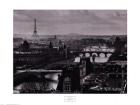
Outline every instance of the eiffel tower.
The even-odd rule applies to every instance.
[[[36,23],[36,19],[34,19],[34,26],[33,37],[39,37],[37,33],[37,28]]]

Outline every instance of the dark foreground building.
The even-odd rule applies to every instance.
[[[57,89],[58,92],[67,93],[73,93],[80,92],[80,77],[79,72],[80,74],[78,66],[71,65],[71,66],[65,68],[63,71],[61,76],[59,76],[59,81]]]

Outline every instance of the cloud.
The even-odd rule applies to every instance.
[[[127,34],[127,11],[125,10],[15,10],[14,13],[14,33],[16,34],[20,33],[21,34],[32,34],[33,30],[33,19],[36,18],[37,20],[38,35],[39,34],[66,34],[73,33],[97,35],[98,34]]]

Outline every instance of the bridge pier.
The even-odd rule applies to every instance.
[[[105,54],[105,57],[107,57],[107,53],[103,53]]]

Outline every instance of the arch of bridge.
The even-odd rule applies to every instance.
[[[101,53],[100,52],[99,57],[105,57],[107,55],[105,53]]]
[[[100,57],[102,54],[104,57],[108,57],[113,53],[109,52],[94,52],[90,51],[92,52],[77,52],[74,54],[81,57],[86,56],[90,56],[88,55],[92,56],[93,56],[93,55],[97,57],[98,55]]]
[[[98,54],[96,53],[92,53],[92,56],[96,56],[97,58]]]

